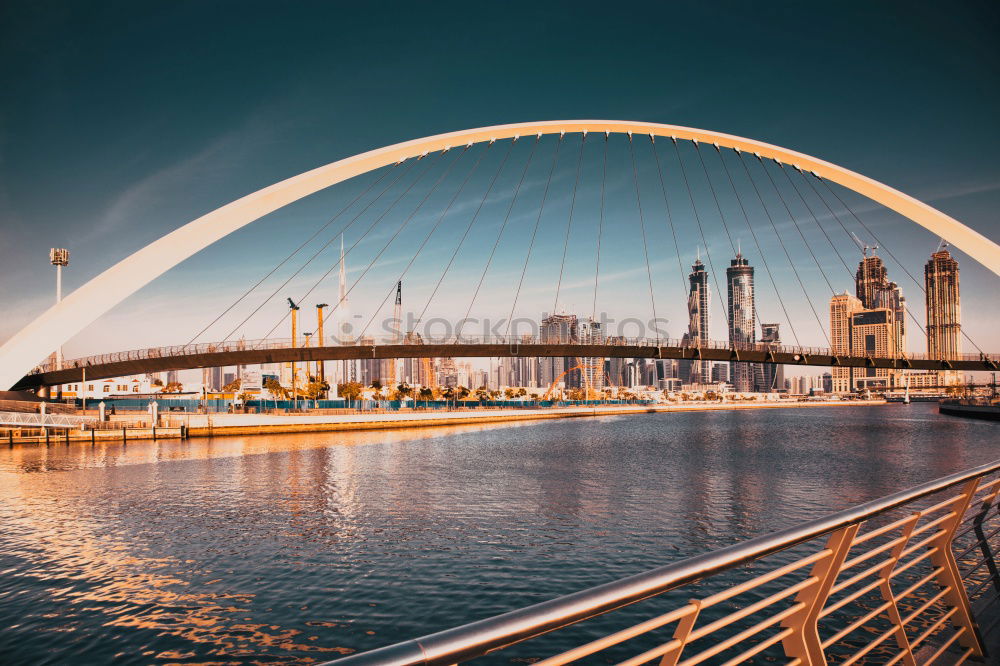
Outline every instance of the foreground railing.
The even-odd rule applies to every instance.
[[[962,663],[971,657],[996,663],[997,654],[986,657],[982,637],[999,617],[1000,577],[992,546],[1000,533],[1000,514],[995,508],[1000,486],[1000,461],[956,474],[809,522],[584,591],[449,630],[331,662],[339,666],[453,664],[503,650],[500,661],[551,666],[579,661],[633,665],[657,661],[661,666],[775,661],[790,664],[909,664]]]

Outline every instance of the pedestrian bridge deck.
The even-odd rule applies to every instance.
[[[480,338],[426,340],[418,344],[398,344],[392,340],[384,341],[367,340],[362,344],[304,347],[297,346],[289,339],[246,340],[141,349],[92,356],[63,362],[61,370],[47,364],[21,379],[13,389],[21,390],[89,380],[171,370],[265,363],[374,359],[454,357],[553,357],[684,359],[712,361],[769,363],[811,366],[975,371],[1000,369],[999,354],[966,354],[952,359],[936,359],[922,353],[890,358],[853,356],[833,353],[830,349],[758,343],[734,347],[727,342],[710,341],[694,346],[670,339],[608,338],[597,345],[524,336],[514,337],[492,336]]]

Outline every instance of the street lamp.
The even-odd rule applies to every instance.
[[[323,309],[329,306],[325,303],[320,303],[316,305],[317,311],[317,347],[326,347],[326,342],[324,332],[324,316]],[[325,382],[325,360],[318,360],[317,367],[318,381]]]
[[[62,248],[50,248],[50,263],[56,267],[56,304],[60,303],[62,299],[62,268],[69,265],[69,253],[68,249]],[[62,350],[60,345],[56,350],[55,369],[62,370]],[[59,388],[61,398],[61,384]]]

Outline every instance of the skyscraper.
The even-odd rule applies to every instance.
[[[846,293],[834,295],[830,303],[830,326],[831,350],[834,355],[847,355],[857,357],[895,357],[902,351],[899,347],[899,327],[895,319],[896,311],[890,307],[865,308],[860,300]],[[832,391],[838,393],[846,393],[858,390],[872,389],[876,390],[894,387],[899,373],[896,369],[871,367],[851,368],[837,366],[832,369]]]
[[[752,348],[755,341],[754,269],[739,251],[727,270],[729,340],[731,347],[737,350]],[[750,392],[754,390],[754,364],[743,362],[733,362],[731,376],[734,390],[738,392]]]
[[[757,391],[766,392],[774,392],[784,387],[784,376],[783,365],[771,363],[765,363],[761,365],[762,386],[757,387]],[[780,347],[781,342],[779,328],[779,323],[761,323],[761,342],[766,343],[775,347]]]
[[[830,302],[830,332],[831,354],[836,355],[851,355],[851,324],[854,313],[863,309],[862,301],[846,292],[833,296]],[[838,393],[849,393],[853,391],[853,368],[838,366],[832,368],[832,391]]]
[[[629,369],[631,364],[629,358],[615,357],[610,357],[605,364],[605,371],[609,385],[623,387],[628,387],[633,385],[629,383],[630,374]],[[626,344],[626,338],[623,336],[605,337],[605,344],[616,345],[622,345]]]
[[[578,321],[577,316],[564,313],[550,315],[542,319],[540,329],[540,339],[541,343],[560,344],[568,344],[578,341]],[[563,373],[577,364],[575,358],[563,357],[541,357],[539,367],[539,379],[542,386],[546,388],[558,379],[567,387],[579,386],[579,376],[578,371],[568,372],[560,378]]]
[[[577,361],[580,366],[581,387],[587,390],[601,391],[604,386],[604,359],[596,357],[577,357]],[[604,338],[601,323],[592,319],[588,318],[578,324],[578,337],[580,343],[599,345],[604,343]]]
[[[865,253],[858,267],[856,274],[856,295],[864,308],[871,308],[878,307],[881,292],[888,287],[887,271],[881,258],[876,255],[868,256],[866,245]]]
[[[869,309],[886,308],[893,311],[895,347],[901,350],[905,349],[905,311],[906,303],[901,289],[897,283],[889,281],[887,270],[881,258],[876,255],[867,256],[867,248],[864,249],[865,254],[859,264],[856,274],[856,293],[864,308]]]
[[[851,355],[858,357],[893,357],[898,355],[900,351],[897,346],[898,336],[898,327],[895,320],[895,312],[890,308],[862,309],[851,316]],[[884,368],[867,367],[854,370],[854,388],[858,390],[891,388],[895,384],[896,370]]]
[[[531,388],[539,386],[539,359],[535,357],[523,357],[519,356],[510,360],[512,369],[512,383],[514,386]],[[531,344],[535,342],[532,334],[525,334],[521,336],[522,344]]]
[[[346,273],[346,263],[343,234],[341,234],[340,247],[338,296],[336,304],[331,310],[328,316],[332,317],[333,343],[340,345],[353,345],[355,342],[350,323],[351,318],[347,292]],[[333,379],[331,383],[335,389],[336,384],[361,380],[358,361],[354,360],[345,360],[333,363]]]
[[[959,357],[961,328],[959,270],[959,264],[944,247],[932,254],[925,267],[927,346],[929,357],[936,359],[954,359]]]
[[[690,289],[688,299],[689,327],[687,332],[684,336],[683,344],[698,347],[709,341],[709,334],[710,290],[707,271],[699,256],[692,266],[692,271],[689,275]],[[681,378],[682,382],[696,384],[707,384],[711,379],[711,369],[709,363],[699,360],[683,360],[680,367]]]

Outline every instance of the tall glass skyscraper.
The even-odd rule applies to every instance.
[[[690,288],[688,300],[689,326],[683,342],[688,345],[697,347],[709,341],[709,325],[710,291],[708,274],[699,256],[692,266],[692,271],[689,275]],[[711,382],[711,368],[708,362],[697,360],[684,360],[681,366],[681,377],[682,381],[695,384],[706,384]]]
[[[754,269],[739,251],[727,270],[729,342],[734,349],[752,349],[755,340]],[[755,389],[754,382],[755,369],[754,364],[743,362],[732,362],[731,379],[736,392],[750,392]]]

